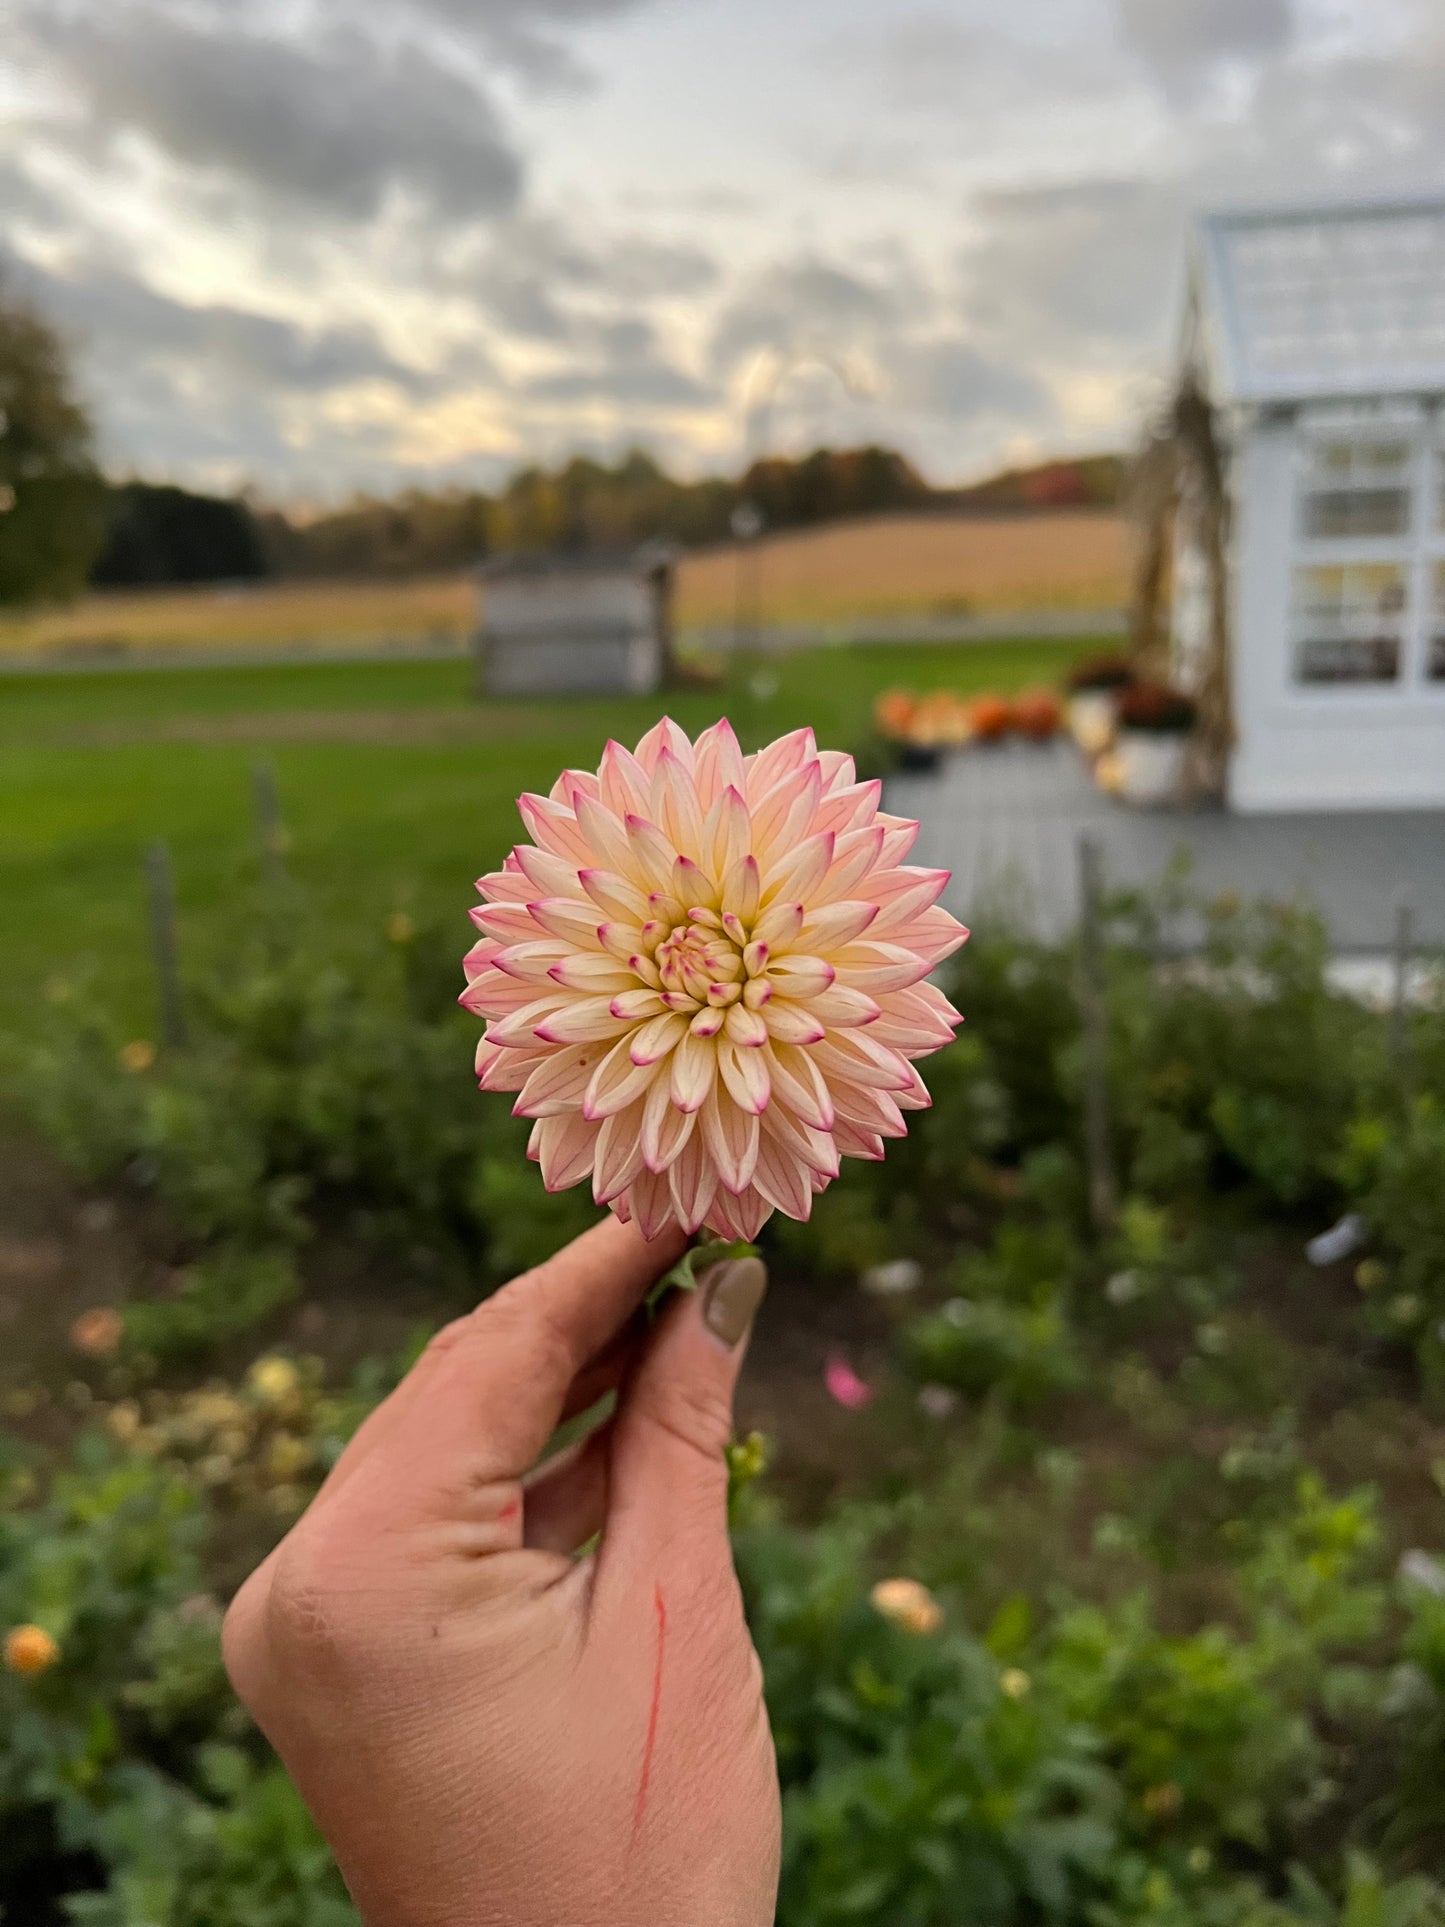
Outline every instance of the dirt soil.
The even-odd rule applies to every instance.
[[[180,1276],[164,1255],[167,1241],[143,1204],[79,1186],[42,1144],[14,1129],[0,1135],[0,1423],[39,1439],[56,1440],[71,1431],[106,1374],[77,1351],[70,1332],[83,1313],[166,1291]],[[820,1504],[876,1469],[876,1440],[865,1442],[857,1416],[834,1403],[823,1383],[825,1361],[836,1350],[870,1383],[888,1376],[891,1320],[862,1294],[850,1289],[827,1295],[785,1276],[776,1279],[759,1322],[738,1402],[738,1429],[764,1431],[800,1502]],[[458,1313],[458,1283],[400,1265],[325,1229],[305,1255],[305,1300],[215,1364],[218,1374],[239,1369],[270,1344],[321,1356],[342,1375],[365,1357],[398,1353],[417,1335]]]

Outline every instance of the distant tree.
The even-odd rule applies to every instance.
[[[110,491],[106,543],[91,572],[94,585],[109,587],[201,583],[260,578],[268,572],[260,531],[245,501],[194,493],[177,486],[129,482]]]
[[[103,536],[104,487],[93,461],[90,423],[71,386],[66,354],[59,336],[38,314],[0,289],[0,604],[63,597],[81,590]]]

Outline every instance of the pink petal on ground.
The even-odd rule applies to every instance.
[[[824,1380],[827,1391],[835,1401],[846,1409],[856,1411],[865,1408],[874,1398],[876,1390],[856,1374],[840,1353],[833,1352],[828,1355],[824,1369]]]

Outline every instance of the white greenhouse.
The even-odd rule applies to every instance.
[[[1215,719],[1216,781],[1230,807],[1245,812],[1438,808],[1445,804],[1445,200],[1205,217],[1196,234],[1185,333],[1180,421],[1192,394],[1208,427],[1190,449],[1184,434],[1176,483],[1171,650],[1175,677],[1200,695],[1202,716]]]

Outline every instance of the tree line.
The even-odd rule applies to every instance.
[[[493,492],[463,487],[405,490],[390,496],[363,495],[318,514],[268,504],[248,494],[221,498],[170,484],[106,480],[96,462],[89,419],[74,393],[63,345],[43,319],[0,293],[0,603],[63,598],[85,587],[130,588],[283,578],[387,577],[447,571],[502,553],[621,549],[659,538],[690,548],[731,539],[745,504],[755,527],[793,529],[847,516],[932,507],[999,509],[1112,503],[1118,496],[1120,462],[1109,455],[1012,471],[968,490],[936,490],[899,452],[876,445],[757,460],[741,476],[680,480],[643,449],[634,449],[612,464],[578,455],[553,468],[526,465]]]

